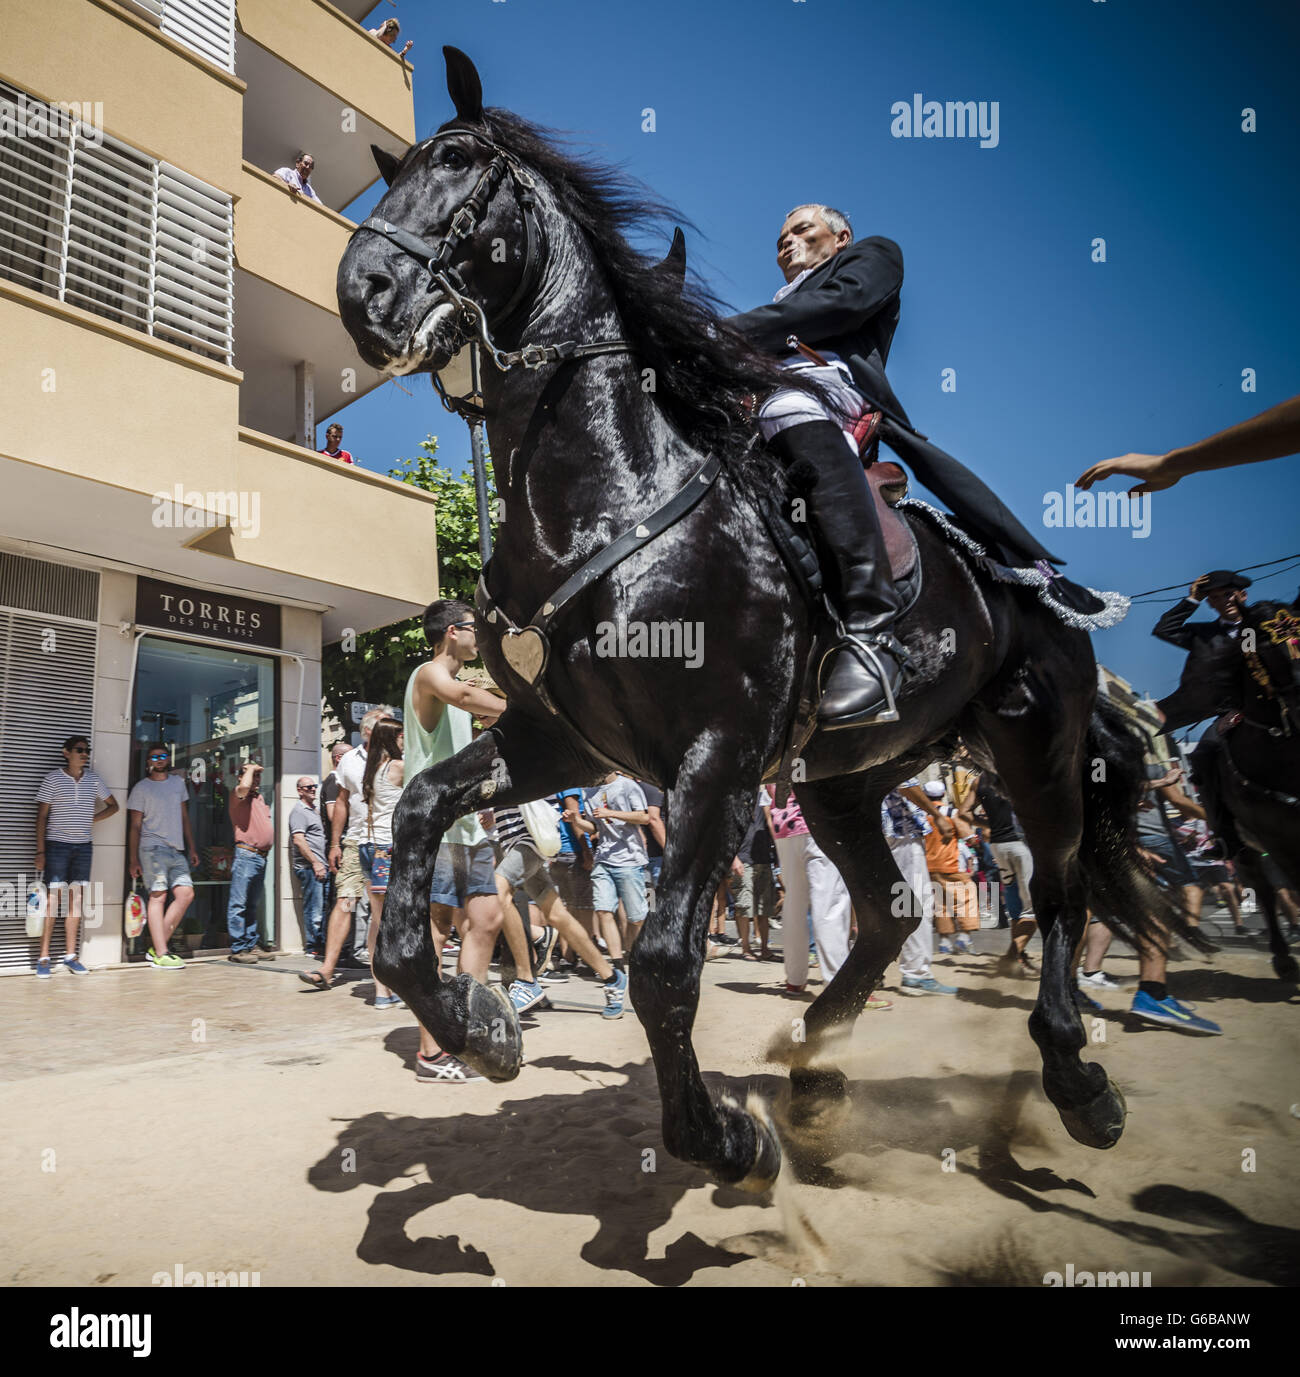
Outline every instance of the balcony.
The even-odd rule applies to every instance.
[[[240,111],[244,83],[166,35],[131,8],[108,0],[48,0],[25,20],[7,16],[0,56],[0,76],[43,100],[83,102],[94,97],[88,120],[97,112],[109,134],[170,163],[211,186],[233,194],[240,172]]]
[[[299,148],[310,150],[317,162],[312,184],[328,207],[345,207],[378,177],[369,146],[375,144],[398,156],[416,139],[410,67],[327,0],[240,0],[235,69],[248,88],[244,100],[243,157],[268,171],[291,164]]]
[[[28,400],[6,411],[0,430],[0,482],[6,495],[5,530],[43,558],[77,555],[325,610],[324,635],[331,640],[345,628],[370,629],[412,615],[437,595],[434,500],[429,493],[341,464],[238,425],[239,372],[18,285],[0,281],[0,372]],[[368,540],[364,551],[345,552],[330,536],[341,510]],[[233,522],[227,494],[245,504]],[[181,491],[176,509],[160,500]]]

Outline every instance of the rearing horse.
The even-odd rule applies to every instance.
[[[612,762],[667,789],[670,821],[657,908],[630,955],[631,998],[654,1055],[667,1150],[725,1180],[763,1189],[777,1176],[781,1149],[767,1119],[705,1089],[692,1044],[711,897],[743,838],[760,780],[787,749],[816,632],[813,615],[758,509],[757,496],[783,482],[776,462],[751,442],[742,400],[790,381],[721,324],[708,299],[631,248],[626,235],[659,210],[616,172],[569,157],[540,129],[504,110],[483,108],[479,76],[464,54],[445,48],[455,119],[398,159],[375,152],[389,190],[347,248],[337,279],[342,318],[364,359],[393,373],[441,370],[470,336],[488,353],[483,392],[504,516],[481,593],[477,626],[485,661],[510,702],[497,724],[466,749],[408,782],[396,814],[393,872],[374,967],[446,1048],[498,1081],[517,1074],[522,1036],[507,1000],[464,975],[443,982],[433,957],[426,902],[439,841],[451,821],[479,808],[526,801],[604,776]],[[895,724],[813,735],[800,754],[796,793],[815,838],[844,876],[857,910],[859,937],[844,966],[806,1013],[806,1041],[793,1047],[792,1086],[807,1106],[845,1094],[830,1035],[856,1016],[917,919],[880,828],[881,797],[958,737],[1006,782],[1035,856],[1033,899],[1044,937],[1043,978],[1029,1028],[1042,1053],[1044,1088],[1075,1139],[1101,1149],[1119,1140],[1126,1109],[1102,1068],[1079,1060],[1085,1037],[1073,998],[1073,959],[1089,903],[1113,915],[1125,936],[1160,942],[1152,914],[1184,932],[1180,918],[1137,862],[1129,829],[1143,782],[1140,743],[1096,692],[1096,668],[1087,634],[1066,626],[1025,587],[996,581],[920,516],[911,520],[925,593],[896,626],[914,662]],[[602,630],[690,623],[703,637],[705,673],[682,660],[602,653]]]

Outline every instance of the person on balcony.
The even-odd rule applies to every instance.
[[[377,29],[368,31],[371,36],[376,38],[387,47],[394,48],[396,40],[400,33],[400,24],[396,18],[389,18]],[[403,59],[413,45],[413,40],[408,39],[403,47],[396,55]]]
[[[333,423],[327,428],[326,437],[326,445],[318,452],[326,456],[349,465],[356,464],[352,453],[342,448],[343,428],[341,424]]]
[[[295,192],[311,200],[320,202],[320,198],[310,185],[309,179],[314,167],[314,156],[300,149],[295,155],[294,166],[278,168],[274,174]]]

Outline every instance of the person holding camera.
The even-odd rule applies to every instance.
[[[275,838],[270,809],[261,793],[263,766],[253,761],[245,764],[228,806],[235,834],[235,850],[231,871],[227,915],[227,926],[231,945],[230,961],[239,964],[252,964],[274,958],[258,950],[260,932],[259,919],[267,862]]]

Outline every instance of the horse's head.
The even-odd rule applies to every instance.
[[[441,370],[473,331],[473,320],[457,302],[458,295],[477,304],[494,323],[507,317],[520,304],[537,252],[531,216],[522,206],[530,199],[531,179],[515,159],[496,142],[483,110],[481,83],[473,63],[460,51],[446,46],[447,83],[457,116],[398,160],[378,148],[371,149],[388,188],[369,220],[354,233],[338,268],[337,291],[342,319],[365,362],[394,374]]]

